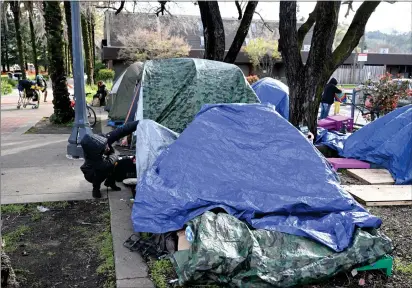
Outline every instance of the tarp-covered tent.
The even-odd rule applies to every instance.
[[[391,240],[377,231],[365,231],[361,229],[356,229],[351,245],[344,251],[338,253],[321,244],[306,238],[279,232],[259,229],[255,230],[249,228],[247,224],[242,222],[230,215],[221,213],[206,212],[187,223],[193,232],[193,242],[190,249],[175,252],[172,257],[172,262],[179,278],[179,285],[184,286],[207,284],[219,284],[224,287],[257,287],[261,288],[284,287],[290,287],[301,284],[306,284],[323,278],[330,277],[339,272],[350,270],[354,266],[360,266],[374,262],[384,255],[393,252]]]
[[[109,118],[112,120],[120,120],[124,121],[126,117],[133,99],[135,89],[137,83],[141,78],[143,67],[143,63],[137,62],[130,65],[120,76],[116,81],[113,86],[108,96],[108,105],[107,110],[109,110]]]
[[[412,184],[412,105],[408,105],[393,111],[383,117],[377,119],[359,130],[350,136],[344,143],[343,156],[347,158],[352,158],[366,161],[377,164],[384,167],[390,171],[394,179],[396,184]]]
[[[277,113],[273,105],[267,104],[220,104],[218,105],[205,105],[193,121],[183,132],[156,160],[143,176],[136,188],[136,196],[132,213],[132,219],[135,231],[142,232],[162,233],[179,230],[190,220],[208,210],[220,208],[255,228],[283,232],[313,239],[337,251],[342,251],[350,245],[356,227],[380,227],[381,219],[371,215],[363,208],[340,186],[338,177],[321,154],[317,150],[299,131]]]
[[[178,58],[174,59],[153,60],[145,62],[142,80],[142,88],[139,96],[136,120],[145,119],[150,119],[180,134],[191,121],[204,104],[223,103],[258,103],[259,101],[256,95],[247,82],[240,68],[234,65],[221,62],[199,59]]]
[[[269,103],[275,105],[277,112],[283,117],[288,120],[289,118],[289,88],[285,84],[278,80],[269,77],[265,77],[256,82],[252,84],[252,88],[255,92],[259,99],[261,103]]]
[[[375,120],[349,136],[333,131],[327,131],[318,127],[317,144],[324,144],[332,149],[337,150],[340,156],[347,158],[351,158],[365,161],[379,165],[389,170],[395,180],[395,184],[405,185],[412,184],[412,104],[395,110],[388,114]]]

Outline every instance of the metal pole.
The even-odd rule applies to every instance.
[[[83,158],[83,151],[80,145],[82,138],[87,134],[93,134],[89,124],[86,109],[84,73],[84,67],[82,45],[82,39],[80,15],[80,1],[71,1],[71,20],[72,28],[73,68],[74,90],[74,94],[76,98],[75,109],[75,123],[74,121],[72,132],[68,140],[67,153],[68,157],[73,158]]]

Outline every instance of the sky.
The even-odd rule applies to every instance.
[[[393,4],[382,2],[370,18],[366,27],[366,31],[374,31],[378,30],[385,33],[390,33],[394,31],[403,32],[408,32],[412,31],[412,2],[397,2]],[[259,1],[256,11],[260,13],[265,20],[279,20],[279,2],[265,2]],[[170,12],[176,15],[180,14],[187,15],[199,15],[199,8],[191,2],[174,2],[167,5]],[[219,5],[222,17],[228,18],[237,17],[237,12],[234,1],[219,1]],[[300,11],[298,15],[298,19],[302,17],[307,18],[309,14],[315,6],[317,2],[299,2]],[[356,12],[351,12],[347,18],[344,17],[347,10],[347,6],[343,6],[340,11],[340,17],[339,22],[349,24]],[[148,2],[144,3],[140,2],[139,7],[136,8],[136,11],[147,11],[149,7],[157,8],[159,4],[156,2]],[[354,2],[353,7],[355,11],[361,4],[361,2]],[[133,4],[129,3],[127,9],[131,11]],[[255,18],[259,18],[257,15]]]

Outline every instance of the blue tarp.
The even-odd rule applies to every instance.
[[[371,215],[365,210],[341,187],[336,173],[332,171],[326,160],[304,136],[286,120],[276,113],[273,104],[218,104],[204,106],[193,121],[183,132],[156,160],[152,167],[147,170],[136,188],[136,196],[132,213],[132,220],[135,232],[163,233],[182,229],[188,221],[208,210],[221,208],[257,229],[273,230],[308,237],[316,240],[337,251],[341,251],[350,245],[355,226],[364,227],[378,227],[381,223],[380,219]]]
[[[395,184],[412,184],[412,104],[398,109],[376,120],[362,128],[353,134],[345,141],[344,145],[343,156],[347,158],[352,158],[370,162],[384,167],[390,171],[395,180]]]
[[[269,77],[261,79],[258,81],[252,84],[252,88],[255,92],[259,98],[260,102],[265,104],[267,103],[275,105],[277,112],[283,117],[288,120],[289,118],[289,90],[287,86],[280,81]]]
[[[345,141],[350,136],[336,131],[329,131],[323,128],[317,128],[317,137],[315,143],[316,144],[322,144],[328,147],[337,151],[338,151],[339,155],[342,155]]]

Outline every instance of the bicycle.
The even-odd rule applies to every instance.
[[[96,125],[97,121],[97,119],[96,114],[94,110],[90,105],[86,103],[86,108],[88,119],[90,126],[90,127],[94,127]],[[71,95],[73,98],[73,100],[71,100],[71,107],[74,111],[75,107],[75,95]],[[92,93],[86,93],[86,96],[90,95]]]

